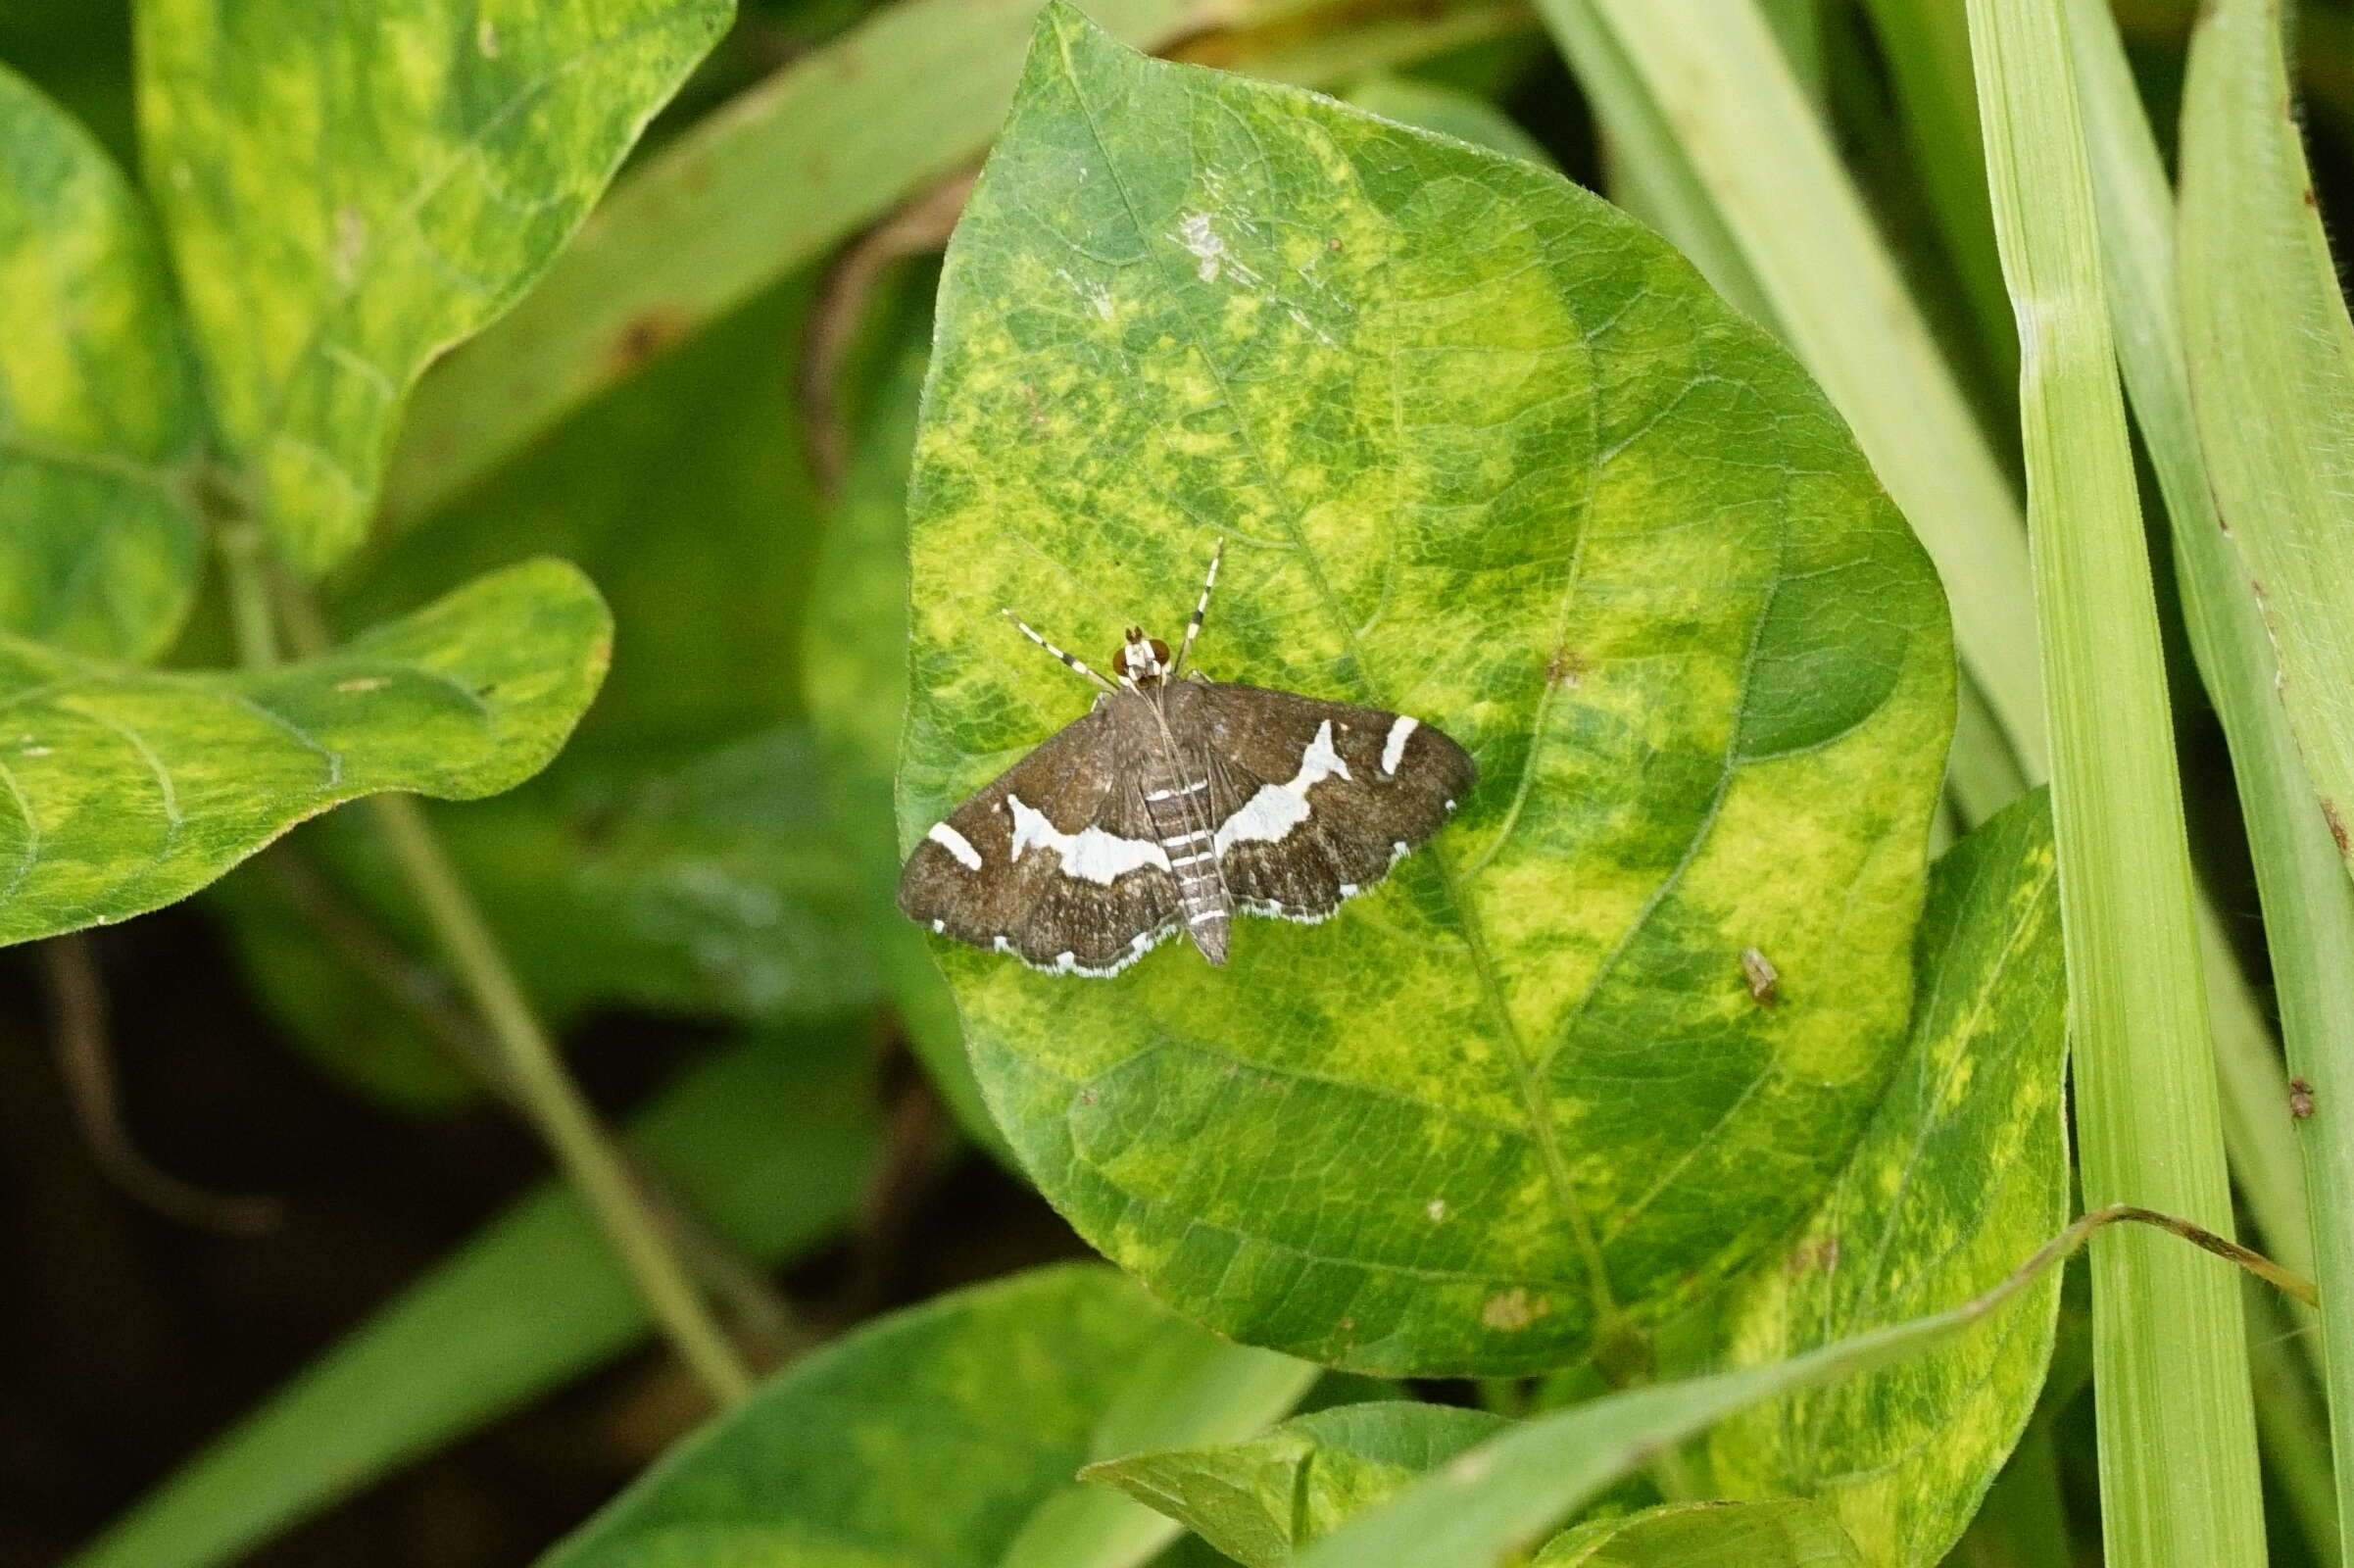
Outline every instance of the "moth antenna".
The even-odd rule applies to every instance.
[[[1108,690],[1115,691],[1131,685],[1124,676],[1118,684],[1108,680],[1080,660],[1054,644],[1020,618],[1009,609],[1003,609],[1000,613],[1011,622],[1020,632],[1073,671]]]
[[[1202,590],[1188,626],[1176,659],[1170,666],[1169,676],[1172,680],[1182,673],[1202,625],[1216,579],[1225,540],[1221,536],[1215,544]]]

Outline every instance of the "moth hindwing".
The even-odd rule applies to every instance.
[[[1235,911],[1317,922],[1371,886],[1443,824],[1477,777],[1472,758],[1449,737],[1411,716],[1181,673],[1215,582],[1216,557],[1179,655],[1130,627],[1110,681],[1021,624],[1023,633],[1104,690],[1094,707],[931,828],[907,860],[898,892],[901,909],[935,932],[1052,972],[1106,977],[1182,929],[1211,964],[1224,963]]]

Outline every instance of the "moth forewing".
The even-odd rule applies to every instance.
[[[1181,929],[1211,964],[1224,963],[1235,909],[1315,922],[1378,881],[1444,823],[1477,776],[1471,757],[1450,738],[1411,716],[1180,673],[1204,616],[1217,570],[1215,556],[1176,660],[1164,644],[1130,626],[1114,665],[1120,678],[1108,681],[1015,617],[1021,631],[1063,663],[1106,688],[1095,707],[932,828],[909,856],[900,885],[901,908],[935,932],[1058,973],[1109,976]]]

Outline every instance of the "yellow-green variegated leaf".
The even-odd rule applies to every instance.
[[[318,660],[263,670],[193,675],[92,662],[23,639],[0,638],[0,946],[138,915],[194,892],[302,819],[361,795],[396,789],[460,800],[489,795],[518,784],[552,759],[594,695],[610,655],[611,620],[594,588],[574,567],[543,560],[500,571]]]
[[[753,1398],[711,1423],[543,1559],[543,1568],[1120,1568],[1145,1563],[1177,1533],[1174,1525],[1130,1499],[1073,1479],[1083,1465],[1136,1449],[1247,1437],[1291,1406],[1314,1376],[1304,1364],[1219,1341],[1155,1304],[1130,1282],[1100,1266],[1059,1266],[962,1291],[872,1322],[770,1380]]]
[[[1576,1528],[1553,1540],[1532,1560],[1531,1568],[1865,1568],[1866,1562],[1835,1517],[1820,1504],[1804,1498],[1781,1498],[1750,1502],[1694,1502],[1671,1504]]]
[[[1415,714],[1468,746],[1482,774],[1452,825],[1325,925],[1245,920],[1222,971],[1172,944],[1110,981],[1040,976],[1000,956],[938,945],[991,1105],[1037,1183],[1089,1240],[1181,1309],[1235,1337],[1366,1371],[1511,1373],[1576,1360],[1605,1323],[1651,1321],[1713,1287],[1810,1209],[1860,1130],[1904,1039],[1926,828],[1951,721],[1951,642],[1932,569],[1828,405],[1786,353],[1721,303],[1658,238],[1548,172],[1291,90],[1134,56],[1058,4],[1046,12],[1012,117],[950,249],[912,496],[912,700],[900,785],[903,844],[1089,705],[1090,691],[993,617],[1006,604],[1082,653],[1108,648],[1130,619],[1176,631],[1215,537],[1228,553],[1199,662],[1211,675]],[[1763,1002],[1743,980],[1750,948],[1782,976]]]
[[[730,0],[389,0],[347,13],[307,0],[149,0],[137,9],[140,118],[148,182],[163,213],[222,437],[250,469],[255,500],[289,563],[313,572],[334,564],[362,538],[397,416],[410,386],[430,357],[484,325],[514,301],[575,227],[640,131],[728,22]]]
[[[1732,1364],[1761,1366],[1966,1300],[1997,1283],[2066,1221],[2069,1177],[2061,1100],[2065,1039],[2065,990],[2047,797],[2036,793],[1991,819],[1937,861],[1923,925],[1912,1046],[1844,1172],[1785,1254],[1760,1264],[1727,1307]],[[1710,1444],[1717,1481],[1745,1495],[1811,1495],[1827,1502],[1873,1565],[1930,1568],[1957,1542],[2033,1412],[2051,1353],[2060,1276],[2054,1271],[2024,1300],[1963,1335],[1898,1365],[1753,1408],[1717,1427]]]
[[[1246,1568],[1284,1568],[1295,1552],[1347,1519],[1386,1499],[1447,1458],[1496,1434],[1506,1423],[1488,1412],[1404,1400],[1384,1400],[1340,1406],[1292,1419],[1264,1435],[1242,1443],[1141,1453],[1088,1467],[1086,1479],[1117,1488],[1180,1523]]]
[[[158,655],[178,628],[194,592],[202,540],[187,489],[202,418],[161,253],[143,206],[101,148],[70,116],[0,66],[0,629],[78,653],[136,661]]]

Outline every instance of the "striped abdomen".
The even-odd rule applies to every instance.
[[[1211,964],[1225,963],[1233,902],[1218,864],[1206,768],[1201,761],[1176,757],[1169,748],[1155,747],[1152,765],[1142,782],[1147,808],[1177,884],[1183,921],[1194,944]]]

